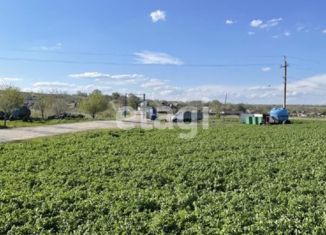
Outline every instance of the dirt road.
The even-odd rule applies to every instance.
[[[138,127],[149,128],[153,125],[150,123],[126,122],[122,121],[93,121],[91,122],[86,122],[69,124],[51,125],[47,126],[31,127],[18,128],[8,129],[0,129],[0,143],[2,143],[14,141],[31,139],[41,137],[46,137],[64,134],[69,133],[73,133],[99,129],[112,129],[116,128],[127,129]]]

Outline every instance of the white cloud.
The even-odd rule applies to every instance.
[[[100,81],[94,84],[80,85],[62,82],[42,82],[34,83],[31,88],[25,88],[24,91],[35,91],[50,92],[57,91],[69,93],[76,93],[77,91],[90,92],[97,88],[107,94],[112,92],[131,93],[146,93],[149,98],[155,99],[178,100],[182,101],[197,100],[204,100],[202,99],[211,100],[216,99],[223,100],[226,92],[228,93],[229,101],[235,103],[253,103],[276,104],[281,104],[283,95],[283,85],[280,77],[279,84],[270,86],[262,85],[255,86],[241,85],[228,86],[213,84],[205,84],[198,86],[186,86],[181,87],[172,85],[170,81],[153,78],[144,78],[145,80],[130,87],[126,86],[120,87],[111,86]],[[314,76],[306,78],[288,83],[288,99],[290,104],[315,104],[326,105],[326,74]],[[87,75],[91,77],[98,77],[94,72]],[[267,68],[262,70],[268,71],[271,69]],[[115,75],[120,78],[125,76]]]
[[[42,81],[44,82],[38,82],[34,83],[31,87],[26,87],[22,89],[23,91],[30,92],[36,92],[57,93],[63,93],[74,94],[80,91],[84,92],[89,93],[96,89],[98,89],[106,93],[111,92],[113,91],[111,86],[107,86],[102,84],[95,84],[79,85],[71,83],[60,82],[56,82]]]
[[[151,64],[170,65],[180,65],[184,64],[184,62],[178,58],[177,58],[165,53],[155,52],[145,51],[140,52],[134,53],[136,57],[136,61],[139,63],[144,64]]]
[[[300,32],[306,28],[303,26],[297,26],[296,29],[299,33]]]
[[[120,80],[133,78],[132,79],[138,78],[142,78],[144,76],[141,74],[121,74],[113,75],[105,73],[95,72],[83,72],[85,73],[75,74],[71,74],[68,76],[72,78],[85,79],[118,79]]]
[[[96,84],[88,84],[90,85],[82,86],[78,86],[75,92],[73,93],[79,92],[77,91],[87,92],[85,93],[90,93],[95,90],[100,90],[104,93],[107,94],[114,91],[112,87],[111,86],[107,86]]]
[[[68,76],[72,78],[85,79],[96,79],[105,77],[109,77],[112,75],[106,74],[105,74],[97,72],[83,72],[85,73],[75,74],[71,74]]]
[[[3,84],[9,84],[13,82],[21,81],[21,80],[20,78],[8,77],[0,77],[0,85]]]
[[[287,31],[285,31],[284,34],[284,36],[289,37],[291,36],[291,32]]]
[[[33,84],[33,87],[38,88],[72,88],[77,86],[74,84],[59,82],[38,82]]]
[[[166,13],[165,11],[157,10],[152,12],[151,11],[150,16],[151,18],[153,23],[156,23],[160,21],[165,21],[166,19]]]
[[[233,20],[227,19],[225,22],[225,24],[229,25],[233,25],[233,24],[237,23],[237,22]]]
[[[308,78],[294,82],[289,84],[289,87],[290,89],[304,92],[309,92],[317,90],[320,90],[326,93],[326,74],[321,74],[323,75],[319,75]]]
[[[95,72],[83,72],[85,73],[74,74],[70,74],[69,77],[72,78],[81,79],[94,80],[98,82],[104,82],[108,84],[117,85],[136,84],[148,80],[141,74],[119,74],[113,75],[105,73]]]
[[[259,19],[255,19],[250,22],[250,26],[254,28],[266,29],[270,29],[270,28],[278,26],[279,24],[283,19],[281,18],[275,18],[268,20],[264,22],[264,21]]]
[[[267,72],[271,71],[271,68],[269,67],[264,67],[260,70],[263,72]]]
[[[59,43],[54,44],[56,45],[47,46],[43,45],[43,46],[34,47],[35,50],[48,51],[54,51],[61,50],[63,48],[63,44],[59,42]]]
[[[281,84],[274,86],[232,86],[210,85],[204,85],[196,87],[170,90],[169,94],[165,96],[166,99],[175,100],[201,100],[203,96],[210,100],[216,99],[223,100],[226,92],[227,92],[231,103],[250,103],[281,104],[283,95],[283,84]],[[294,104],[317,104],[326,105],[326,73],[325,75],[321,75],[296,81],[288,84],[288,102]]]
[[[269,20],[260,26],[262,28],[268,28],[266,29],[273,27],[280,25],[278,24],[284,19],[280,18],[276,18],[278,19],[273,19]]]
[[[217,99],[223,101],[226,91],[229,95],[230,102],[237,103],[250,103],[281,104],[283,95],[283,85],[280,81],[279,85],[269,86],[227,86],[212,84],[203,85],[195,87],[174,87],[168,84],[157,84],[157,87],[147,87],[151,89],[148,91],[149,97],[157,99],[179,100],[183,101],[196,100],[201,100],[204,96],[209,100]],[[288,97],[289,103],[296,104],[326,104],[326,74],[325,74],[288,83]]]
[[[166,84],[165,82],[158,79],[151,79],[147,81],[141,85],[141,87],[146,88],[160,88]]]
[[[272,36],[273,39],[278,39],[286,37],[289,37],[293,34],[291,32],[287,31],[286,31],[282,34],[277,34]]]
[[[309,31],[305,25],[301,24],[297,24],[296,29],[297,32],[308,32]]]
[[[256,28],[263,24],[263,21],[259,19],[254,19],[256,20],[253,20],[250,22],[250,26]]]

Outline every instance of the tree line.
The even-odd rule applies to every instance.
[[[114,114],[116,107],[127,105],[135,109],[136,109],[141,101],[141,99],[133,94],[128,94],[128,96],[122,95],[118,93],[113,93],[110,95],[105,95],[99,90],[95,90],[89,94],[79,92],[75,95],[69,95],[57,93],[51,94],[40,94],[42,93],[35,94],[36,99],[32,106],[33,110],[39,112],[42,120],[48,120],[50,111],[55,116],[59,116],[71,110],[84,113],[90,115],[94,120],[98,114],[110,109]],[[32,96],[22,92],[18,88],[9,86],[0,90],[0,118],[4,121],[3,125],[7,127],[7,123],[14,111],[24,106],[24,101],[26,101],[26,96]],[[68,107],[69,105],[74,107]]]
[[[60,94],[61,93],[47,94],[41,93],[35,94],[36,100],[33,104],[33,109],[40,113],[41,119],[44,120],[48,119],[49,115],[49,109],[54,115],[58,116],[68,111],[69,109],[69,101],[74,111],[82,112],[89,115],[94,119],[101,113],[108,110],[111,111],[111,117],[114,118],[116,113],[116,107],[127,106],[131,107],[136,110],[141,102],[141,98],[133,94],[123,95],[119,93],[115,92],[110,95],[103,94],[100,90],[95,90],[89,94],[80,92],[74,95]],[[258,113],[268,113],[274,105],[233,104],[229,103],[223,104],[217,100],[207,102],[197,101],[182,102],[178,101],[151,100],[147,100],[149,107],[170,106],[174,113],[184,106],[205,107],[209,107],[210,113],[218,115],[223,111],[249,112]],[[0,89],[0,117],[4,122],[5,127],[14,110],[23,106],[27,93],[21,92],[18,88],[9,86],[2,89]],[[326,115],[326,108],[323,106],[316,106],[290,105],[289,109],[292,114],[300,112],[318,112]]]

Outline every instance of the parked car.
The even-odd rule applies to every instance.
[[[203,119],[203,115],[202,111],[196,110],[192,110],[194,111],[180,111],[171,117],[171,121],[174,122],[195,122],[199,121]]]
[[[5,113],[2,111],[0,111],[0,120],[4,120],[5,116]]]
[[[9,118],[10,121],[17,120],[27,121],[31,121],[31,111],[28,107],[24,106],[20,108],[18,108],[13,110]]]

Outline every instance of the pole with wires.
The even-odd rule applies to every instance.
[[[144,92],[143,97],[143,117],[144,121],[146,118],[147,106],[146,99],[146,95]]]
[[[284,58],[284,65],[283,65],[280,67],[284,69],[284,99],[283,108],[286,109],[287,107],[287,86],[288,66],[289,66],[287,61],[287,57],[285,55]]]
[[[225,117],[227,110],[226,109],[228,97],[228,93],[226,92],[225,96],[224,105],[222,116],[222,122],[224,122]]]
[[[128,95],[126,92],[124,102],[124,115],[125,119],[127,117],[128,107],[127,109],[128,103]]]

